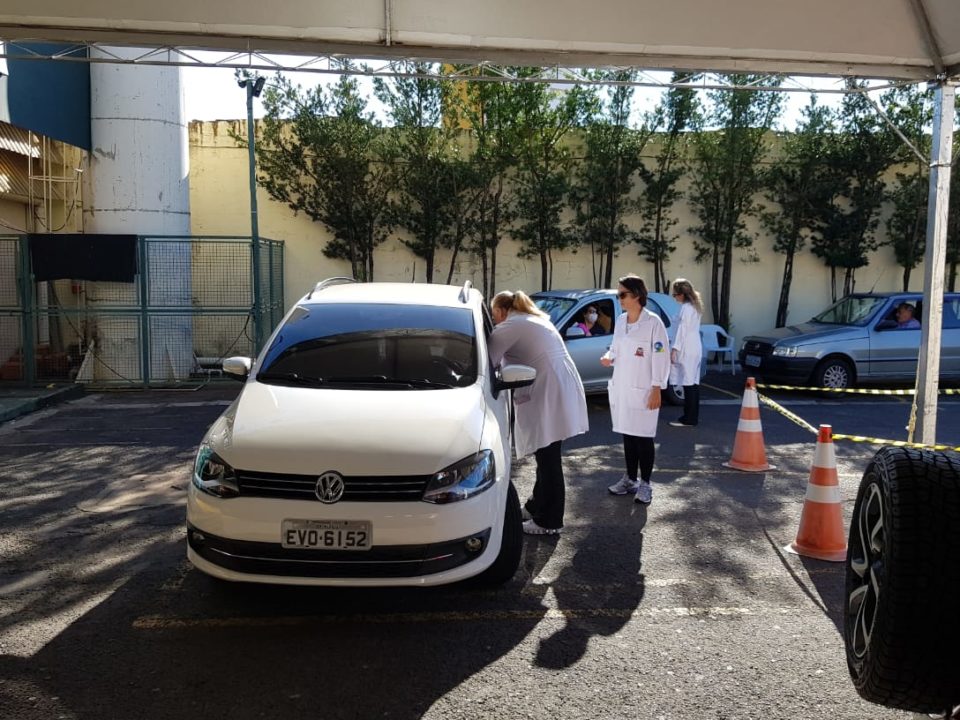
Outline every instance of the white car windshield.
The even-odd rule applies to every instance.
[[[312,387],[406,389],[439,389],[472,385],[477,378],[477,354],[473,315],[471,309],[397,304],[340,304],[332,303],[300,308],[289,318],[274,340],[257,375],[257,382]]]

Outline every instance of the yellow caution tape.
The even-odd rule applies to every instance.
[[[839,433],[832,433],[833,440],[846,440],[852,442],[924,449],[960,451],[960,447],[936,444],[925,444],[855,435],[850,435]],[[784,408],[776,402],[758,392],[758,397],[761,402],[798,425],[814,434],[818,434],[818,429],[794,413]]]
[[[806,386],[794,386],[756,383],[756,387],[771,390],[801,391],[872,395],[887,395],[894,396],[915,395],[915,389],[890,389],[868,388],[837,388]],[[960,389],[939,389],[938,393],[949,395],[960,394]]]

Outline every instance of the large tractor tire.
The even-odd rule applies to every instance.
[[[848,665],[856,689],[863,698],[890,707],[921,713],[947,713],[960,702],[960,454],[887,447],[878,451],[863,474],[851,520],[848,546],[844,622],[844,635]]]

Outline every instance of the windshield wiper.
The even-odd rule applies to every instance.
[[[390,381],[405,384],[412,387],[429,388],[445,388],[449,389],[455,387],[451,383],[435,381],[423,378],[407,379],[399,379],[395,378]]]
[[[261,373],[256,376],[259,381],[278,383],[287,383],[305,386],[318,386],[327,382],[322,377],[303,375],[293,372],[278,373]]]

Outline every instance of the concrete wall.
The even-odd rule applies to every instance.
[[[190,126],[192,234],[250,234],[247,151],[237,147],[228,134],[231,129],[245,137],[245,123],[241,121],[192,122]],[[285,241],[285,297],[288,308],[321,278],[350,274],[349,263],[326,259],[321,252],[328,234],[323,226],[271,199],[263,189],[258,192],[260,235]],[[731,332],[736,338],[774,326],[784,257],[772,251],[772,239],[763,232],[756,218],[751,218],[749,228],[757,237],[753,248],[736,252],[731,299]],[[819,259],[805,251],[796,258],[788,322],[803,322],[830,304],[830,273]],[[675,208],[679,238],[667,269],[668,277],[688,277],[701,292],[707,306],[704,322],[711,322],[709,306],[709,264],[696,264],[692,229],[697,223],[690,207],[682,200]],[[523,260],[516,256],[519,244],[504,236],[498,256],[497,289],[521,289],[530,292],[540,289],[539,259]],[[375,280],[424,281],[424,263],[393,237],[375,252]],[[902,272],[889,247],[882,247],[870,257],[870,265],[857,271],[857,290],[900,290]],[[553,288],[576,288],[593,286],[589,253],[554,253]],[[632,247],[622,249],[614,264],[614,277],[631,272],[650,279],[652,268]],[[459,261],[453,282],[458,284],[469,278],[478,286],[482,270],[472,257]],[[436,279],[445,280],[450,255],[445,250],[438,253]],[[914,270],[910,290],[921,290],[923,267]],[[885,238],[885,226],[882,222],[878,231],[881,240]]]

